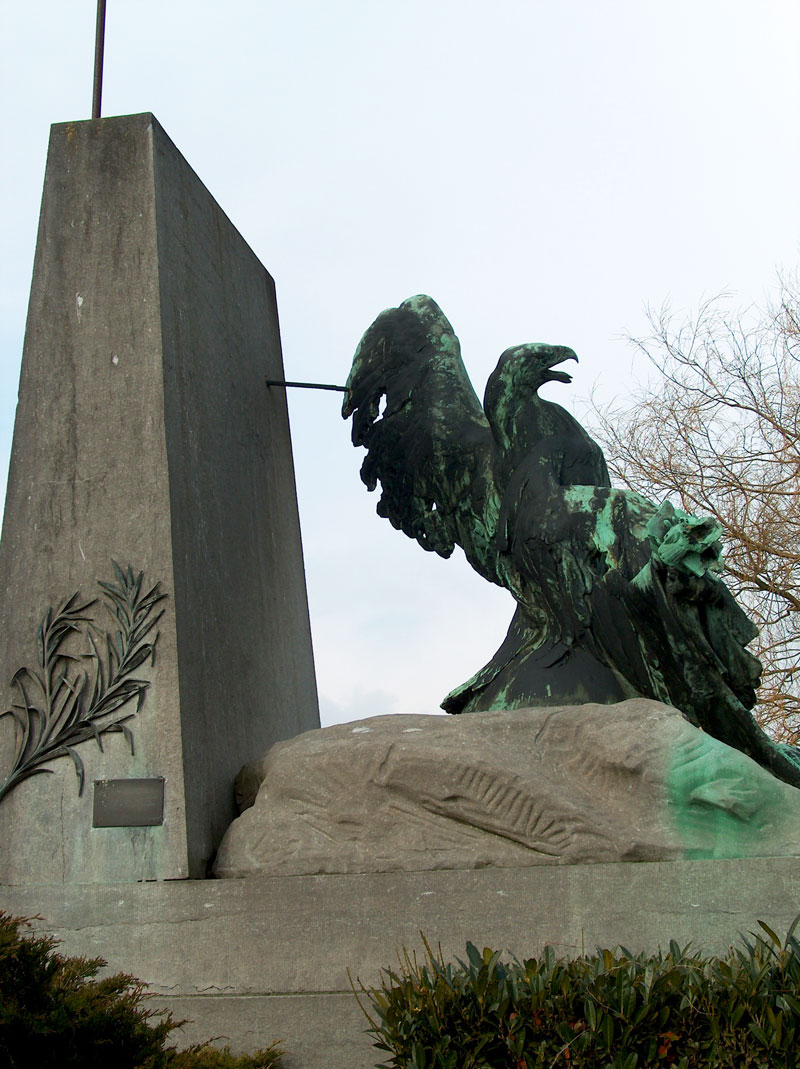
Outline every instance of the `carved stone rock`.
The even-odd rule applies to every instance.
[[[216,877],[421,870],[752,856],[789,856],[799,854],[800,791],[776,779],[751,759],[691,725],[676,709],[647,699],[634,699],[616,704],[516,710],[465,716],[393,715],[312,731],[273,746],[263,759],[244,767],[237,781],[237,800],[244,813],[230,825],[216,857]]]

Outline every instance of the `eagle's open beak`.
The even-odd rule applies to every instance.
[[[572,380],[572,376],[565,372],[552,370],[558,365],[568,360],[573,360],[578,363],[578,356],[571,348],[564,346],[555,346],[553,349],[553,355],[551,361],[545,365],[547,369],[544,376],[545,381],[557,381],[569,384]]]

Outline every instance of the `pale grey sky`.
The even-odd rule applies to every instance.
[[[372,0],[212,3],[201,0],[108,0],[104,115],[153,112],[276,280],[286,369],[289,378],[344,383],[358,338],[379,311],[421,291],[438,300],[461,338],[464,358],[479,394],[501,350],[515,343],[538,340],[570,344],[582,358],[571,387],[550,386],[548,395],[570,407],[596,384],[604,397],[625,397],[645,373],[622,336],[646,332],[645,306],[669,302],[679,312],[724,289],[741,305],[764,301],[778,270],[796,267],[800,242],[800,63],[800,7],[795,0],[675,0],[667,5],[631,0],[406,0],[401,4]],[[375,515],[375,502],[357,478],[361,455],[351,447],[336,395],[301,391],[289,399],[323,723],[392,711],[435,711],[443,695],[484,663],[503,638],[513,607],[510,596],[472,574],[459,551],[448,562],[428,555]],[[0,478],[5,481],[49,124],[89,117],[95,1],[42,0],[35,6],[5,6],[0,77],[5,100],[0,335]]]

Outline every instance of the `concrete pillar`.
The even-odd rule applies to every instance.
[[[285,392],[266,388],[264,379],[284,377],[273,281],[151,114],[55,125],[51,131],[0,553],[0,692],[4,709],[18,699],[9,682],[18,668],[37,665],[37,629],[46,610],[78,590],[85,601],[103,594],[96,581],[116,581],[112,560],[143,574],[143,590],[160,583],[164,613],[146,640],[158,633],[157,654],[125,677],[149,683],[140,711],[135,701],[97,721],[102,725],[129,712],[134,756],[124,732],[109,733],[72,747],[86,770],[82,796],[70,754],[46,763],[53,774],[31,776],[0,800],[0,883],[11,884],[128,881],[201,877],[234,810],[231,784],[241,764],[277,741],[319,724]],[[72,675],[93,666],[85,624],[61,648],[82,659],[69,663]],[[14,721],[0,719],[0,785],[13,762]],[[100,652],[116,626],[100,600],[83,614],[94,618]],[[97,826],[107,780],[122,780],[109,827]]]

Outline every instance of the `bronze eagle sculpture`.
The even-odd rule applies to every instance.
[[[601,448],[563,407],[537,396],[545,382],[572,382],[560,365],[578,358],[569,347],[536,343],[507,348],[489,378],[482,407],[462,363],[459,340],[436,302],[422,294],[380,314],[360,341],[346,386],[343,417],[352,417],[352,443],[368,449],[360,474],[368,489],[383,488],[376,511],[426,549],[447,557],[460,544],[471,566],[484,578],[509,590],[518,604],[506,638],[488,664],[446,697],[441,706],[451,713],[587,703],[611,703],[640,695],[675,706],[695,725],[745,753],[789,783],[800,786],[800,762],[794,749],[773,743],[752,718],[761,663],[745,649],[757,632],[722,580],[720,529],[714,520],[687,515],[667,502],[659,507],[637,494],[612,487]]]

